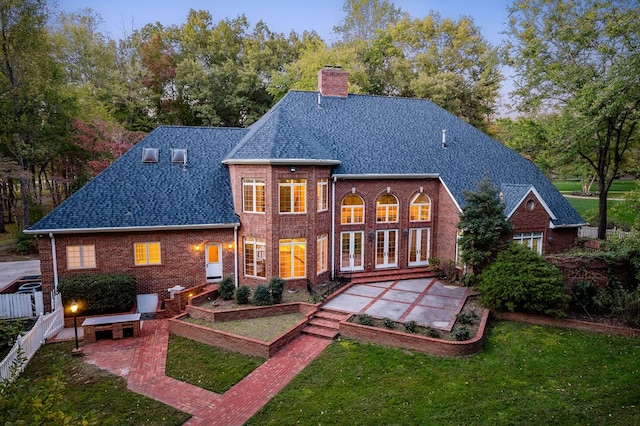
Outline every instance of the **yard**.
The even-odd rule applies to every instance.
[[[444,358],[345,340],[336,341],[247,423],[254,424],[423,424],[426,418],[431,424],[590,424],[633,425],[640,414],[640,338],[627,338],[498,321],[490,326],[485,351],[470,358]],[[20,381],[27,387],[58,371],[66,372],[63,402],[82,416],[93,412],[101,424],[180,424],[188,417],[156,402],[127,391],[123,380],[89,366],[83,366],[78,359],[71,357],[69,344],[48,344],[40,350]],[[220,370],[219,363],[202,362],[187,353],[183,355],[194,361],[188,364],[194,374],[215,375]],[[225,360],[236,356],[224,354]],[[199,351],[196,344],[189,350]]]

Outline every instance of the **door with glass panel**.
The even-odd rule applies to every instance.
[[[378,230],[376,233],[376,268],[382,268],[393,267],[397,266],[397,230]]]
[[[413,228],[409,230],[409,253],[408,266],[424,266],[428,265],[429,250],[430,242],[430,228]]]
[[[222,248],[220,244],[210,244],[206,246],[206,277],[207,281],[214,281],[221,280],[222,276]]]
[[[364,269],[364,252],[363,248],[364,240],[364,231],[350,231],[341,233],[341,258],[340,269],[343,271],[355,271]]]

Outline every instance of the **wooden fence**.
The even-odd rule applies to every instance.
[[[16,342],[10,352],[0,364],[0,380],[14,380],[24,369],[29,361],[40,347],[44,344],[46,339],[54,335],[64,327],[64,309],[62,305],[61,297],[59,294],[54,297],[56,307],[54,311],[46,315],[40,315],[34,326],[24,335],[18,337]],[[17,365],[15,369],[11,369],[13,365]],[[41,298],[42,300],[42,293],[40,292]]]
[[[34,292],[32,293],[22,293],[0,294],[0,318],[5,319],[30,318],[36,317],[44,314],[43,293],[41,292]]]
[[[584,226],[579,228],[578,237],[581,238],[592,238],[597,239],[598,237],[597,233],[598,229],[597,227],[592,227]],[[630,236],[632,232],[626,232],[616,228],[611,229],[606,229],[606,235],[607,239],[615,235],[619,238],[626,238]]]

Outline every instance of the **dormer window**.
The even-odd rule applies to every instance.
[[[159,149],[157,148],[143,148],[142,157],[142,162],[145,163],[157,163],[158,161],[158,153]]]
[[[174,163],[186,164],[187,162],[187,150],[185,149],[177,149],[173,148],[175,149],[171,149],[171,162]]]

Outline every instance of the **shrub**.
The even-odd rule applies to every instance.
[[[257,306],[266,306],[272,304],[272,299],[270,291],[268,285],[259,285],[255,290],[253,297],[253,304]]]
[[[394,321],[389,318],[385,318],[387,317],[383,318],[383,324],[386,328],[391,329],[395,329],[396,327],[396,325]]]
[[[516,311],[557,316],[563,316],[567,305],[567,297],[565,291],[564,278],[558,269],[536,253],[520,244],[511,243],[506,250],[499,254],[495,262],[488,267],[481,275],[478,288],[482,293],[480,299],[484,306],[490,309]]]
[[[625,289],[619,282],[610,282],[608,287],[599,293],[598,300],[599,305],[605,313],[613,316],[622,320],[625,325],[632,327],[640,327],[640,286],[632,291]]]
[[[458,341],[464,341],[469,340],[471,336],[470,333],[469,329],[465,326],[461,326],[453,330],[453,334],[454,338]]]
[[[459,324],[464,325],[471,325],[475,323],[478,318],[477,312],[473,311],[469,311],[467,312],[461,312],[456,315],[456,320]]]
[[[577,307],[582,308],[586,313],[598,308],[599,303],[598,298],[599,288],[588,281],[582,281],[574,286],[572,290],[572,298],[571,303]]]
[[[374,318],[367,314],[361,314],[363,315],[359,315],[357,320],[359,324],[367,326],[373,326],[374,324]]]
[[[427,335],[432,338],[439,338],[441,337],[441,333],[437,330],[430,327],[428,327],[427,330]]]
[[[412,320],[413,321],[409,321],[404,324],[404,328],[407,333],[416,333],[417,331],[417,325],[416,321]]]
[[[58,284],[58,289],[61,294],[65,307],[73,300],[77,301],[82,310],[81,315],[95,315],[130,311],[136,302],[137,288],[136,280],[133,276],[118,274],[112,275],[79,275],[64,279]]]
[[[240,305],[248,304],[251,292],[251,291],[250,287],[246,286],[241,286],[236,290],[235,297],[236,303]]]
[[[36,252],[36,239],[35,235],[31,235],[20,232],[16,238],[16,244],[14,250],[14,252],[20,255],[26,255],[31,254]]]
[[[221,296],[223,300],[232,300],[234,295],[235,287],[232,276],[225,276],[219,285],[218,289]]]
[[[282,302],[282,297],[285,284],[285,280],[279,277],[274,277],[270,279],[270,280],[268,285],[271,293],[272,303],[276,304]]]

